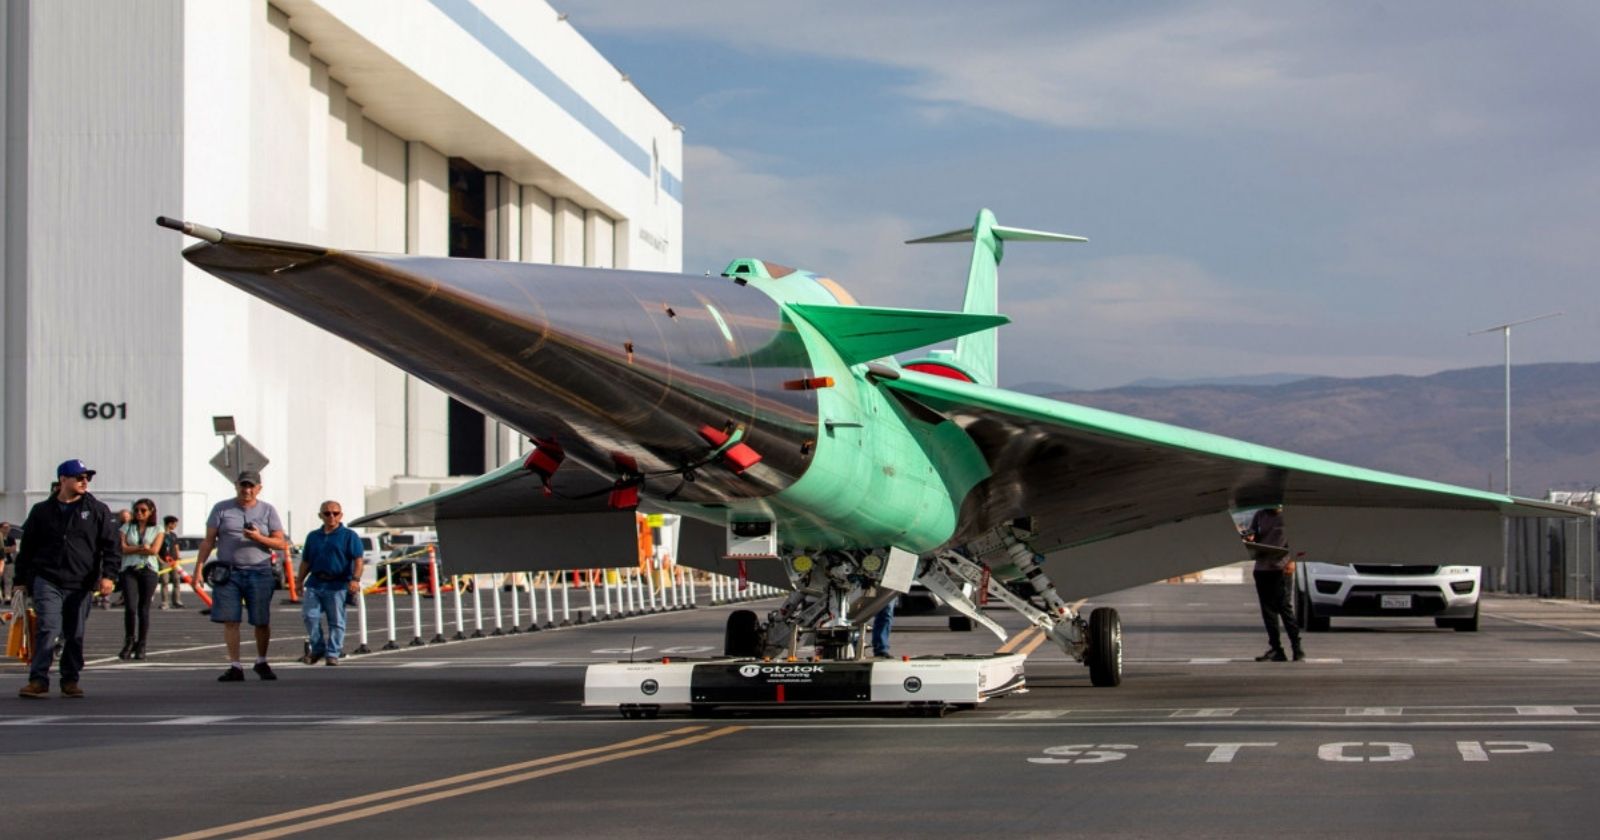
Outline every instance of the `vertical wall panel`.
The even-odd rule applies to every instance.
[[[523,185],[521,191],[522,250],[520,260],[527,262],[554,263],[554,201],[547,193],[531,185]]]

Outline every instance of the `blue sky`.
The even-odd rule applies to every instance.
[[[1001,308],[1015,322],[1001,331],[1001,382],[1052,381],[1075,387],[1107,387],[1146,377],[1185,378],[1289,372],[1339,376],[1415,374],[1501,362],[1501,340],[1469,330],[1562,309],[1566,315],[1513,332],[1515,362],[1600,360],[1600,107],[1600,5],[1589,3],[1366,2],[1336,3],[885,2],[845,3],[554,1],[574,26],[685,130],[685,271],[719,270],[734,256],[758,256],[827,273],[871,305],[959,307],[967,257],[962,245],[904,246],[904,239],[961,227],[986,205],[1006,224],[1085,235],[1088,245],[1017,245],[1002,265]]]

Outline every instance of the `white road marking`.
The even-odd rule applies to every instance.
[[[1026,711],[1013,711],[1004,713],[999,717],[1004,720],[1038,720],[1057,719],[1070,714],[1070,710],[1028,710]]]
[[[1350,707],[1345,710],[1346,716],[1397,716],[1401,715],[1403,711],[1402,707]]]
[[[1519,715],[1542,716],[1573,716],[1579,714],[1574,706],[1517,706],[1516,711]]]
[[[1209,747],[1213,749],[1206,759],[1207,763],[1231,763],[1241,748],[1249,747],[1272,748],[1277,746],[1277,742],[1186,742],[1185,747],[1193,748],[1198,747]]]
[[[1368,762],[1375,763],[1407,761],[1414,757],[1414,748],[1409,744],[1401,742],[1334,742],[1318,746],[1318,759],[1331,762]],[[1366,748],[1380,748],[1384,750],[1382,754],[1370,756],[1349,754],[1349,750],[1354,749],[1360,750]]]
[[[1199,657],[1188,659],[1188,664],[1225,664],[1234,661],[1232,658],[1216,658]]]
[[[422,660],[418,661],[400,663],[395,667],[408,668],[418,668],[441,667],[454,664],[444,660]]]
[[[1201,718],[1232,717],[1239,712],[1239,708],[1196,708],[1194,709],[1180,709],[1171,713],[1169,717],[1178,718]]]
[[[180,717],[159,721],[152,721],[150,725],[191,726],[202,726],[237,719],[234,715],[197,715]]]
[[[559,664],[557,661],[549,660],[531,660],[512,663],[510,667],[550,667]]]

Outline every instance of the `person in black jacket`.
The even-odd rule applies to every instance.
[[[16,585],[28,588],[38,619],[28,683],[18,693],[23,699],[48,697],[50,667],[56,635],[64,639],[60,664],[61,694],[72,699],[85,696],[78,683],[83,664],[83,636],[93,594],[110,595],[121,560],[121,541],[114,518],[107,506],[88,493],[88,484],[96,472],[74,458],[59,465],[56,493],[32,507],[23,527],[24,536],[16,561]]]

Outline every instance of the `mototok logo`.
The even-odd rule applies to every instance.
[[[764,675],[773,676],[806,675],[820,673],[825,669],[822,665],[766,665],[748,664],[739,667],[739,673],[742,677],[751,678]]]

